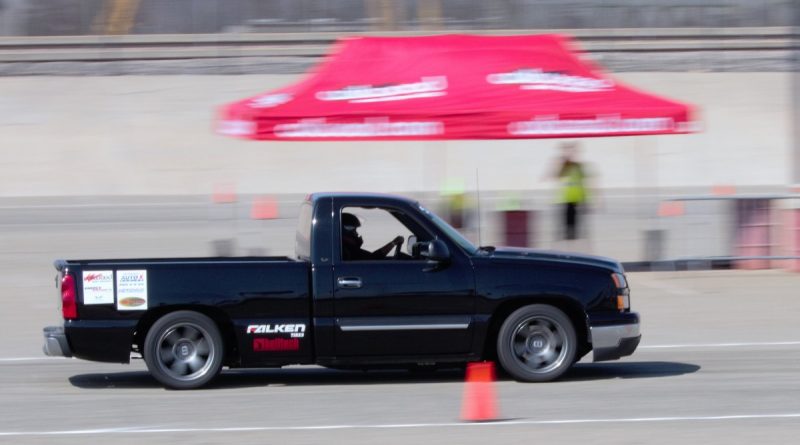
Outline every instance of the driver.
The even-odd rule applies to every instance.
[[[404,242],[403,236],[398,236],[382,247],[372,252],[362,249],[363,239],[357,232],[357,228],[360,227],[360,222],[356,216],[350,213],[342,213],[341,224],[342,222],[342,232],[343,260],[365,260],[385,258],[392,249],[396,246],[402,246]]]

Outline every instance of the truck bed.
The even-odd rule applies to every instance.
[[[199,310],[222,322],[232,343],[238,345],[247,326],[275,323],[293,323],[310,325],[310,267],[308,263],[285,257],[217,257],[213,258],[143,258],[88,260],[57,260],[55,266],[62,274],[68,269],[75,279],[79,304],[77,320],[66,320],[64,327],[71,340],[73,352],[76,357],[99,361],[128,362],[131,351],[129,345],[142,341],[136,335],[161,314],[178,309]],[[290,355],[305,355],[307,342],[303,342],[302,347]],[[245,364],[259,358],[244,355],[240,358]]]

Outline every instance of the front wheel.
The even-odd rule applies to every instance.
[[[156,321],[148,332],[145,341],[143,355],[150,373],[164,386],[175,389],[191,389],[200,387],[211,381],[221,370],[224,348],[221,336],[216,325],[208,316],[192,311],[177,311],[168,314]]]
[[[517,380],[531,382],[542,382],[554,380],[559,377],[569,369],[575,360],[577,348],[577,337],[571,321],[561,310],[549,305],[533,304],[521,308],[512,313],[503,323],[498,334],[497,343],[498,358],[503,368]]]

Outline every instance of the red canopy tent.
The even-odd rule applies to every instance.
[[[580,58],[569,38],[557,35],[493,36],[458,35],[418,37],[364,37],[343,39],[313,73],[299,83],[222,106],[216,130],[223,134],[257,140],[430,140],[542,138],[641,135],[685,133],[692,131],[692,111],[689,105],[632,89],[612,79],[591,62]]]

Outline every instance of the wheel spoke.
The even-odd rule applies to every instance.
[[[187,363],[183,361],[179,360],[175,360],[175,362],[169,367],[172,372],[180,376],[181,376],[185,375],[188,367]]]
[[[540,356],[541,360],[544,364],[548,365],[554,361],[557,357],[557,353],[552,349],[548,349],[547,351],[543,352]]]
[[[199,355],[204,356],[208,356],[210,352],[210,349],[209,344],[206,338],[201,338],[196,344],[196,353]]]
[[[201,358],[197,356],[193,356],[188,362],[188,367],[192,373],[193,373],[200,369],[205,365],[206,361]]]
[[[519,357],[523,357],[526,352],[525,343],[523,342],[514,342],[513,347],[515,354]]]
[[[526,364],[535,368],[539,368],[543,360],[541,356],[537,354],[531,353],[525,353],[522,357]]]
[[[186,338],[192,341],[194,341],[198,339],[202,335],[200,331],[197,329],[191,326],[186,326],[184,329],[184,338]]]
[[[172,351],[172,347],[162,347],[159,352],[159,356],[162,362],[163,363],[168,365],[174,361],[175,357]]]
[[[172,346],[182,337],[178,334],[177,329],[170,331],[170,333],[165,337],[164,338],[163,343],[165,343],[170,346]]]

